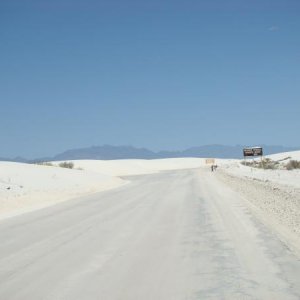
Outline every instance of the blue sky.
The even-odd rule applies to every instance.
[[[166,149],[173,150],[192,146],[216,143],[230,145],[279,144],[289,146],[299,146],[300,112],[300,1],[296,0],[165,0],[140,1],[126,0],[29,0],[25,1],[1,0],[0,5],[0,133],[1,139],[0,156],[11,157],[21,155],[29,158],[52,155],[67,149],[103,144],[130,145],[158,150]]]

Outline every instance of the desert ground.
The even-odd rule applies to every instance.
[[[276,162],[276,169],[261,169],[241,164],[241,160],[216,160],[217,169],[214,173],[202,158],[183,158],[178,159],[101,161],[85,160],[73,161],[74,169],[58,168],[59,162],[52,162],[53,166],[0,162],[0,299],[10,300],[57,299],[129,299],[267,299],[300,299],[300,169],[288,170],[284,166],[291,160],[300,160],[300,151],[273,155],[268,158]]]

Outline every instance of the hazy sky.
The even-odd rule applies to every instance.
[[[300,114],[300,0],[294,0],[127,0],[0,0],[0,156],[12,157],[18,155],[30,158],[55,154],[69,148],[106,144],[143,146],[154,150],[163,149],[182,149],[187,147],[214,143],[227,144],[279,144],[299,147]]]

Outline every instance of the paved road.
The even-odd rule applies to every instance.
[[[145,300],[208,299],[300,299],[300,264],[298,259],[277,239],[275,235],[255,219],[239,197],[215,178],[213,173],[203,170],[186,170],[131,177],[132,183],[117,189],[76,200],[0,222],[0,300],[56,300],[60,299],[81,300]]]

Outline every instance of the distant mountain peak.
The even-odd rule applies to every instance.
[[[203,157],[226,158],[242,158],[242,149],[247,146],[242,145],[228,146],[229,145],[213,144],[200,146],[196,146],[180,151],[161,151],[155,152],[145,148],[138,148],[130,145],[118,146],[108,145],[107,144],[100,146],[95,145],[93,146],[84,148],[70,149],[63,152],[52,157],[42,158],[29,161],[21,157],[13,158],[15,159],[0,158],[0,160],[23,162],[50,161],[89,159],[109,160],[124,159],[151,159],[183,157]],[[264,155],[300,150],[300,147],[286,147],[278,145],[275,146],[261,145],[264,149]]]
[[[86,159],[99,159],[103,160],[126,159],[156,159],[163,158],[186,157],[204,157],[227,158],[242,158],[242,150],[245,146],[242,145],[230,146],[218,144],[212,144],[210,145],[198,146],[192,147],[182,151],[161,151],[155,152],[145,148],[138,148],[130,145],[120,146],[105,145],[101,146],[95,146],[84,148],[69,150],[57,155],[52,159],[56,160]],[[271,146],[263,145],[265,154],[270,154],[298,150],[299,148],[295,147]]]

